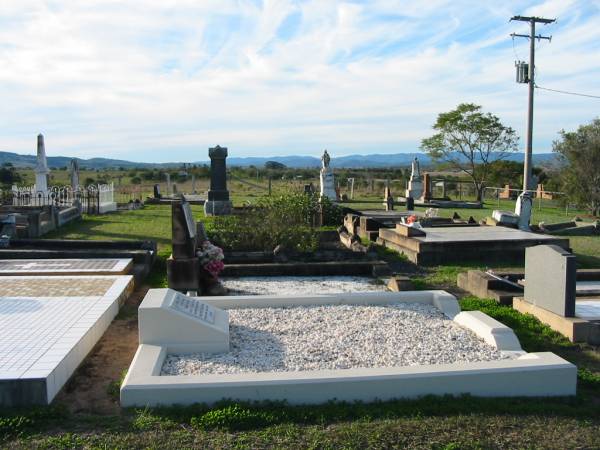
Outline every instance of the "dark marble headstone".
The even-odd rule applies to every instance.
[[[208,192],[208,199],[204,205],[204,211],[206,215],[224,215],[232,213],[232,203],[229,197],[229,192],[227,188],[227,183],[226,160],[228,153],[227,148],[218,146],[209,149],[209,156],[211,160],[210,188]]]
[[[210,177],[210,188],[208,192],[208,201],[229,201],[229,191],[227,190],[226,167],[226,158],[228,155],[228,151],[226,147],[217,146],[209,149],[209,156],[211,160]]]
[[[525,301],[564,317],[574,317],[575,313],[576,291],[576,259],[574,255],[555,245],[540,245],[526,248],[525,257],[525,280],[524,297]]]
[[[172,202],[172,238],[173,256],[175,259],[184,258],[191,258],[195,257],[196,247],[196,227],[190,206],[185,200]]]
[[[181,291],[195,291],[200,295],[226,295],[226,290],[222,284],[205,270],[197,253],[203,241],[207,239],[206,233],[202,222],[195,222],[189,203],[182,198],[172,202],[172,255],[167,260],[167,276],[169,288]]]

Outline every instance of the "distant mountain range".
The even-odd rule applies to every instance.
[[[382,154],[354,155],[331,158],[331,166],[335,168],[372,168],[401,167],[410,165],[416,156],[423,167],[431,164],[431,160],[425,153],[398,153],[396,154]],[[271,157],[228,157],[227,162],[228,166],[246,167],[251,166],[262,167],[268,161],[275,161],[294,168],[318,168],[321,164],[320,158],[309,156],[275,156]],[[170,168],[181,167],[182,162],[156,163],[135,162],[123,160],[103,158],[96,158],[86,159],[76,158],[81,168],[96,169],[117,168],[122,167],[126,169],[139,168]],[[16,167],[34,167],[36,163],[36,155],[22,155],[14,153],[0,151],[0,164],[11,163]],[[533,164],[544,166],[553,165],[556,161],[556,155],[552,153],[533,154]],[[47,158],[49,167],[53,168],[68,167],[71,157],[61,156],[51,156]],[[523,153],[513,153],[506,160],[523,162]],[[192,162],[191,164],[209,164],[209,160]]]

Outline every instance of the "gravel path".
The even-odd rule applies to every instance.
[[[348,276],[329,276],[325,277],[311,276],[293,276],[279,277],[250,277],[223,279],[223,285],[230,290],[229,295],[269,295],[273,294],[288,295],[317,294],[352,292],[379,291],[385,291],[387,287],[383,284],[377,284],[377,280],[370,277]]]
[[[461,327],[448,319],[434,306],[415,303],[398,303],[384,306],[364,306],[338,305],[280,308],[230,309],[230,352],[221,354],[168,355],[162,368],[162,375],[215,374],[303,371],[308,370],[403,366],[496,360],[503,358],[501,354],[468,330]]]

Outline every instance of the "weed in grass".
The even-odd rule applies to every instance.
[[[51,436],[47,438],[42,444],[41,442],[40,448],[45,449],[58,449],[62,450],[83,448],[85,444],[85,439],[75,434],[70,433],[66,433],[56,436]]]
[[[122,385],[127,374],[127,369],[122,369],[119,380],[113,381],[108,384],[107,389],[107,394],[116,401],[119,401],[120,397],[120,389]]]
[[[594,388],[600,390],[600,375],[593,372],[586,368],[579,368],[578,371],[578,383],[580,387],[585,387]]]
[[[34,422],[31,418],[22,416],[16,416],[12,417],[0,417],[0,443],[2,439],[20,436],[27,427],[32,427]]]
[[[151,430],[161,430],[172,429],[176,427],[176,423],[169,419],[153,414],[148,408],[144,408],[146,409],[136,411],[136,415],[132,423],[132,427],[136,430],[140,431]]]
[[[278,423],[284,419],[283,415],[277,415],[261,409],[252,409],[236,404],[224,407],[225,408],[214,409],[198,417],[192,417],[190,422],[192,426],[201,429],[217,429],[240,430],[252,429],[264,427]]]

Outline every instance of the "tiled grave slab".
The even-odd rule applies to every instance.
[[[580,301],[576,301],[575,312],[576,317],[583,319],[594,320],[600,320],[600,300],[592,300]]]
[[[382,245],[404,254],[413,262],[420,265],[434,265],[470,261],[476,261],[488,264],[493,262],[505,264],[523,264],[526,248],[542,244],[553,245],[568,249],[570,244],[568,239],[498,226],[474,226],[472,227],[426,227],[422,230],[426,235],[405,235],[410,231],[403,228],[392,229],[380,228],[377,242]]]
[[[100,338],[118,312],[120,302],[130,293],[133,286],[133,276],[37,276],[3,277],[0,281],[0,406],[8,406],[50,403],[78,366]]]
[[[89,259],[28,259],[0,260],[0,275],[105,275],[112,275],[127,274],[131,268],[133,263],[132,259],[127,259],[91,258]]]
[[[481,227],[455,228],[450,227],[430,228],[425,228],[426,236],[414,236],[413,239],[424,242],[449,242],[488,241],[504,241],[525,240],[534,239],[537,241],[554,241],[555,237],[503,227],[489,227],[483,226]]]

